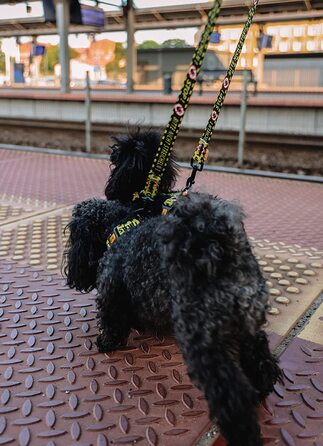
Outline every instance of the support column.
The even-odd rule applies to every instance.
[[[258,48],[258,55],[257,59],[258,63],[256,71],[256,76],[258,84],[258,85],[262,86],[264,82],[264,49],[260,48]],[[256,36],[255,43],[257,46],[257,39],[263,32],[263,27],[259,26],[258,27],[256,31]]]
[[[257,77],[258,85],[260,85],[262,86],[264,82],[264,55],[263,50],[259,50],[258,57],[258,64],[256,74],[257,72]]]
[[[13,74],[12,61],[12,57],[9,52],[5,52],[5,62],[6,74],[6,78],[7,78],[9,83],[13,82]]]
[[[90,78],[89,71],[87,71],[86,74],[86,78],[85,99],[85,112],[86,116],[85,121],[85,146],[86,152],[90,153],[91,151],[91,95]]]
[[[250,71],[244,69],[243,76],[243,84],[241,96],[240,117],[240,129],[239,133],[238,152],[238,164],[240,168],[243,164],[245,139],[246,123],[247,109],[248,89],[248,85],[251,80],[250,76]]]
[[[127,89],[128,93],[133,93],[134,87],[134,76],[136,72],[137,58],[134,35],[135,31],[135,18],[133,0],[128,0],[124,7],[124,11],[126,23],[127,37]]]
[[[56,10],[56,20],[59,37],[60,62],[61,68],[61,92],[66,93],[70,92],[70,59],[69,55],[68,34],[68,30],[70,21],[69,0],[55,0]]]

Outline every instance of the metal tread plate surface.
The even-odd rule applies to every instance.
[[[94,343],[97,332],[94,302],[95,294],[80,294],[66,288],[58,276],[29,267],[24,268],[13,262],[1,262],[0,271],[0,444],[16,444],[20,446],[38,445],[89,445],[136,444],[159,445],[194,445],[209,426],[206,404],[200,393],[187,378],[185,365],[173,338],[162,339],[134,334],[125,348],[110,354],[99,354]]]
[[[272,439],[268,444],[287,446],[323,446],[323,305],[322,303],[301,333],[295,338],[290,343],[280,359],[280,365],[283,371],[284,379],[284,385],[276,384],[274,393],[267,399],[266,410],[262,412],[263,421],[262,425],[265,438]]]
[[[299,335],[291,341],[287,348],[280,358],[280,365],[283,371],[283,385],[276,383],[275,390],[267,399],[265,403],[259,410],[259,417],[265,446],[323,446],[323,304],[321,304],[309,323]],[[225,446],[225,442],[222,437],[218,437],[215,441],[213,446]]]

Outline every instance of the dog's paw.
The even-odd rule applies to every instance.
[[[116,350],[125,344],[121,341],[116,341],[110,338],[106,335],[106,334],[102,333],[97,337],[96,343],[99,352],[103,353],[112,351]]]
[[[268,395],[274,391],[274,385],[278,382],[281,384],[283,384],[282,372],[278,365],[277,360],[273,357],[265,361],[262,361],[259,365],[260,374],[261,378],[261,382],[258,387],[259,397],[259,403],[268,397]]]

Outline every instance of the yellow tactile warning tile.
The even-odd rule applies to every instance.
[[[33,200],[25,197],[2,194],[0,197],[0,227],[17,221],[31,216],[36,214],[48,211],[56,207],[56,203],[50,203],[45,201]]]
[[[5,227],[0,233],[0,259],[3,258],[11,259],[19,262],[23,262],[33,266],[41,266],[48,270],[58,270],[61,268],[62,254],[67,238],[67,233],[65,233],[65,228],[70,218],[70,213],[66,210],[61,213],[57,212],[44,218],[36,218],[29,222],[21,222],[15,226]]]
[[[271,306],[268,311],[268,324],[267,329],[281,336],[285,336],[296,323],[323,289],[323,252],[314,248],[304,248],[298,245],[289,245],[282,242],[277,243],[266,240],[252,240],[253,246],[259,262],[267,280],[267,284],[269,288]]]

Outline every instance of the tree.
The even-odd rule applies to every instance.
[[[0,43],[0,73],[4,73],[6,72],[5,55],[3,51],[2,52],[1,41]]]
[[[56,64],[60,63],[59,56],[59,45],[53,45],[46,47],[46,51],[45,54],[42,59],[40,66],[40,70],[41,74],[45,75],[49,75],[54,74],[54,68]],[[69,52],[70,60],[79,56],[79,54],[75,49],[71,48],[69,48]]]
[[[165,41],[164,41],[161,46],[165,48],[186,48],[191,46],[184,40],[182,39],[169,39]]]
[[[116,43],[114,53],[114,58],[112,61],[105,65],[105,70],[108,77],[117,78],[125,74],[126,68],[126,62],[125,64],[126,57],[126,53],[125,49],[122,44],[123,43]]]
[[[153,40],[147,40],[138,45],[138,49],[150,49],[159,48],[161,45],[155,41]]]

